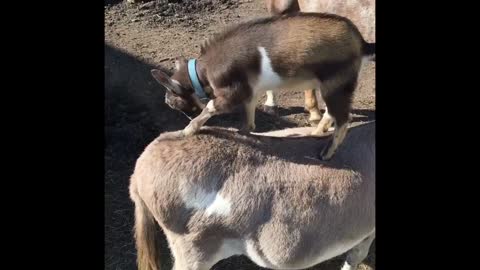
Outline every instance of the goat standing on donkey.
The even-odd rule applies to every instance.
[[[354,24],[346,18],[332,14],[310,13],[296,13],[255,20],[240,24],[216,36],[201,48],[201,57],[189,61],[183,60],[176,62],[176,71],[171,78],[166,74],[158,70],[152,70],[153,77],[167,89],[166,102],[170,107],[183,111],[192,111],[199,108],[203,111],[192,120],[184,130],[184,136],[194,135],[206,121],[214,115],[229,112],[239,105],[245,106],[247,122],[242,131],[247,132],[255,129],[255,109],[258,98],[268,90],[291,89],[319,89],[328,109],[313,134],[318,135],[327,131],[331,123],[336,123],[332,141],[322,150],[321,159],[326,160],[331,158],[346,135],[352,98],[363,58],[374,55],[376,45],[366,42]],[[206,105],[202,100],[210,99]]]

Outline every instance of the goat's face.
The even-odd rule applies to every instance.
[[[159,70],[153,69],[151,72],[152,76],[156,79],[156,81],[166,88],[165,103],[173,109],[181,111],[188,115],[191,115],[195,112],[199,111],[201,104],[194,94],[194,91],[188,76],[187,63],[185,59],[175,61],[176,71],[171,77]]]

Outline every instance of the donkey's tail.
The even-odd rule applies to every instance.
[[[130,188],[130,195],[135,204],[135,236],[137,252],[137,264],[139,270],[160,270],[160,256],[159,252],[161,235],[161,229],[152,214],[138,194],[133,184]]]
[[[371,61],[375,61],[375,44],[377,43],[372,43],[364,42],[363,45],[363,56],[370,60]]]

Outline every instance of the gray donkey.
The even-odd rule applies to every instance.
[[[197,136],[184,137],[181,131],[162,134],[149,145],[137,161],[134,173],[131,178],[130,195],[135,204],[135,233],[139,268],[158,270],[160,266],[158,246],[162,228],[174,256],[174,270],[208,270],[219,261],[234,255],[246,255],[258,266],[274,269],[303,269],[317,264],[344,253],[348,254],[342,270],[354,270],[366,257],[375,235],[375,122],[351,128],[346,137],[344,145],[328,163],[314,158],[318,147],[327,144],[328,137],[304,137],[314,128],[298,128],[257,135],[243,135],[234,131],[218,128],[202,128]]]

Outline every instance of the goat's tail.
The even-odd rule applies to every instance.
[[[375,44],[377,43],[372,43],[364,42],[363,45],[363,56],[367,58],[367,59],[371,61],[375,61]]]
[[[135,187],[132,185],[130,189],[130,195],[135,204],[135,235],[137,254],[137,264],[139,270],[160,270],[160,256],[159,252],[161,236],[161,229],[152,214],[138,194]]]

